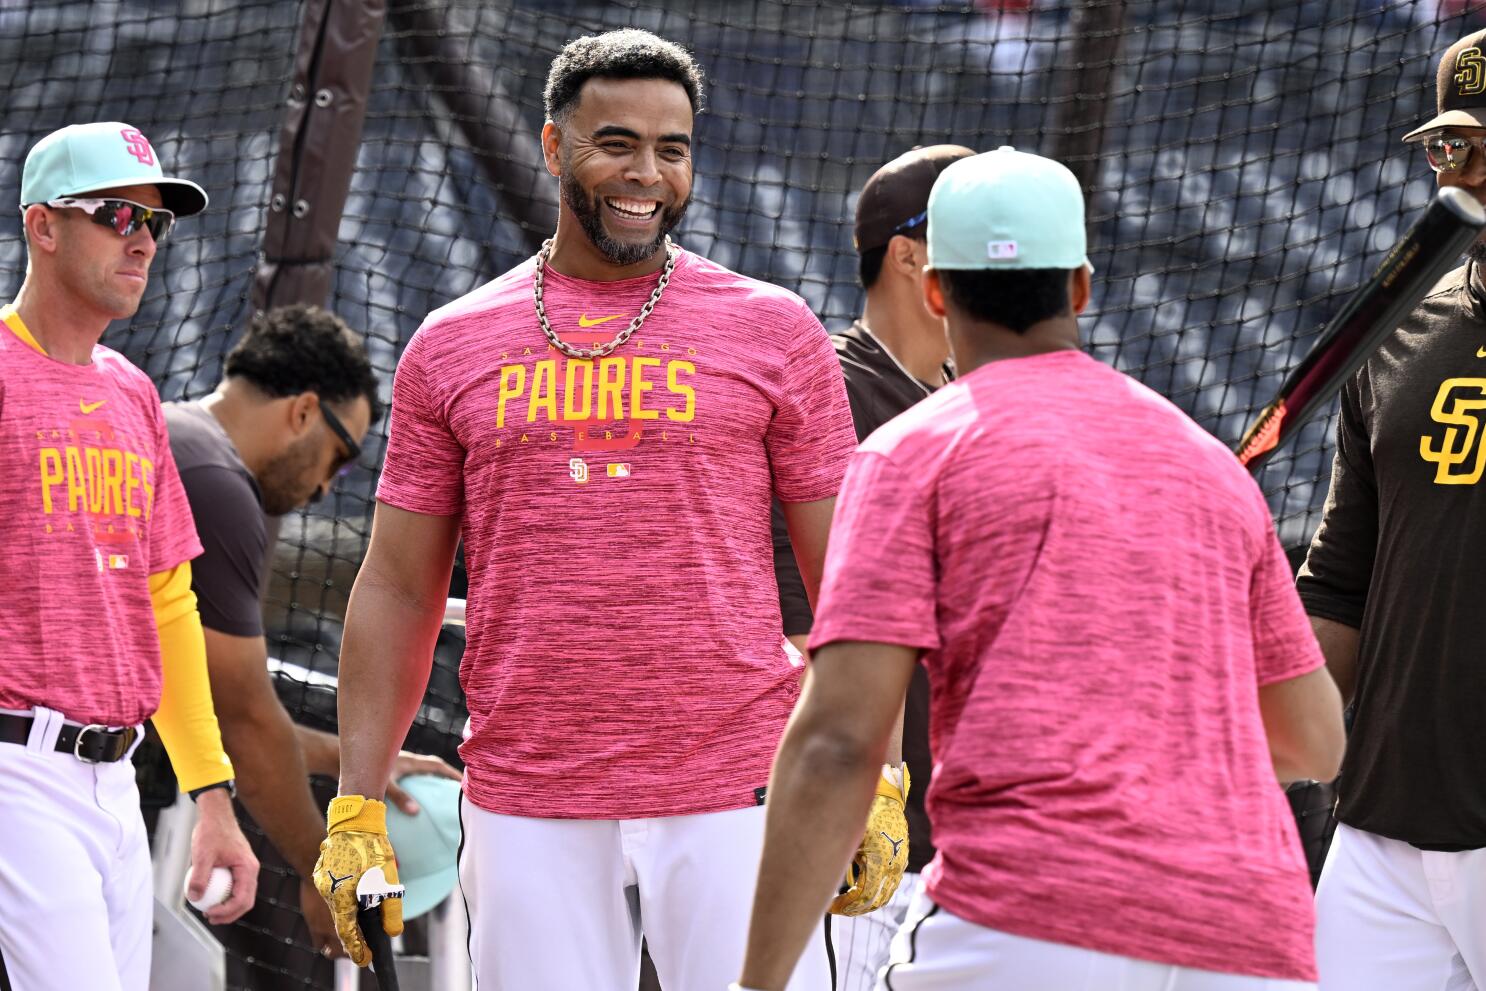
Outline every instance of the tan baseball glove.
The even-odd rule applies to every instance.
[[[908,863],[908,832],[904,808],[910,783],[907,764],[901,766],[902,786],[896,781],[898,768],[886,765],[879,779],[862,841],[849,867],[844,889],[831,903],[828,910],[834,914],[849,916],[863,915],[885,905],[897,888]]]
[[[357,887],[362,875],[373,867],[382,867],[388,882],[398,884],[396,859],[387,835],[385,803],[355,795],[337,796],[329,805],[327,816],[328,834],[321,847],[313,878],[316,888],[329,904],[337,933],[349,956],[359,967],[371,963],[371,955],[357,924]],[[383,929],[390,936],[399,936],[403,930],[401,898],[388,898],[381,903]]]

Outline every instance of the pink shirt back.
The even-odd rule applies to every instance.
[[[925,872],[935,902],[969,921],[1009,933],[1207,970],[1314,981],[1312,897],[1293,819],[1274,775],[1256,699],[1259,686],[1305,674],[1322,664],[1260,491],[1232,454],[1163,398],[1077,351],[993,362],[950,385],[870,436],[852,462],[838,503],[812,648],[846,639],[920,646],[931,683],[933,779],[925,796],[939,854]]]
[[[834,496],[856,441],[839,367],[826,332],[799,298],[682,251],[670,285],[640,332],[612,356],[594,361],[568,359],[547,344],[535,319],[531,261],[429,316],[399,360],[380,501],[417,513],[459,516],[470,582],[466,651],[461,672],[473,733],[462,749],[471,800],[491,812],[542,817],[627,818],[724,810],[754,804],[798,688],[798,674],[783,650],[769,523],[771,492],[792,503]],[[659,275],[611,283],[574,280],[548,270],[544,294],[549,320],[564,340],[585,346],[610,339],[639,311]]]
[[[111,349],[95,346],[90,365],[71,365],[40,354],[0,324],[0,500],[10,509],[0,517],[0,568],[6,576],[7,596],[0,614],[0,709],[51,708],[76,721],[117,726],[139,724],[159,707],[162,663],[147,578],[198,556],[200,547],[171,453],[158,395],[148,377]]]

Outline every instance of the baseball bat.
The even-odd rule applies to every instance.
[[[1350,296],[1299,364],[1289,373],[1274,400],[1266,406],[1245,432],[1235,451],[1240,461],[1254,473],[1323,405],[1327,403],[1458,259],[1486,224],[1486,212],[1474,197],[1455,186],[1439,189],[1429,206],[1392,249],[1373,276]]]
[[[389,884],[381,867],[373,867],[363,875],[357,886],[358,905],[356,918],[359,929],[372,957],[371,967],[380,991],[400,991],[390,941],[382,922],[381,904],[387,898],[402,898],[403,886]]]

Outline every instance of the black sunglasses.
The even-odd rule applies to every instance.
[[[354,441],[342,422],[330,409],[322,400],[319,408],[329,428],[346,447],[347,453],[337,459],[332,474],[343,476],[348,473],[358,460],[361,454],[361,446]]]
[[[84,211],[96,225],[109,227],[121,236],[128,238],[141,228],[148,229],[157,245],[164,240],[173,226],[175,215],[169,210],[149,207],[129,200],[109,198],[105,199],[67,197],[46,202],[47,206],[53,208],[74,208]]]

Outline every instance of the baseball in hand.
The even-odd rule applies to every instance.
[[[228,898],[232,889],[232,875],[228,868],[218,866],[212,869],[205,889],[200,899],[191,899],[187,893],[187,902],[198,911],[205,911],[220,904]],[[186,884],[189,888],[189,874]]]

